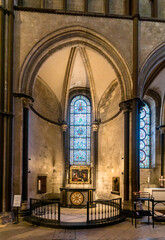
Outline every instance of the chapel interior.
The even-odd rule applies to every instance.
[[[87,201],[102,200],[121,198],[123,202],[131,201],[134,193],[140,191],[153,193],[157,188],[157,197],[161,196],[165,201],[165,0],[156,0],[0,0],[0,220],[7,216],[11,217],[13,208],[14,196],[21,196],[21,210],[26,215],[29,209],[30,199],[59,199],[62,207],[82,207],[87,205]]]

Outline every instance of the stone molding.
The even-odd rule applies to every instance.
[[[141,98],[145,95],[150,85],[154,79],[165,66],[165,43],[164,43],[160,45],[152,51],[145,61],[140,70],[139,77],[139,82],[138,86],[139,86],[138,90],[138,94],[140,97]]]
[[[28,95],[32,96],[33,92],[33,87],[35,83],[35,79],[38,72],[41,66],[46,59],[52,54],[58,50],[70,45],[72,46],[76,45],[89,47],[93,49],[103,56],[112,66],[114,69],[118,78],[121,90],[121,96],[122,94],[121,100],[125,100],[131,98],[132,86],[132,79],[129,68],[122,57],[115,48],[111,45],[109,41],[103,37],[92,30],[81,26],[70,26],[72,27],[67,27],[56,31],[48,35],[39,41],[32,49],[29,53],[24,62],[19,76],[18,87],[19,91]]]
[[[99,127],[99,123],[97,122],[93,122],[92,125],[92,131],[94,132],[98,132]]]
[[[61,127],[62,132],[66,132],[68,128],[68,127],[67,123],[63,123],[62,122]]]
[[[121,102],[119,105],[120,109],[125,113],[126,112],[131,112],[132,110],[132,100],[128,100],[128,101]]]

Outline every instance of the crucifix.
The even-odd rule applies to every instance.
[[[160,176],[159,180],[160,182],[160,187],[163,188],[164,186],[165,178],[164,180],[163,176]]]

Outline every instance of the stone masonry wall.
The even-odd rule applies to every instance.
[[[124,167],[124,160],[122,159],[124,155],[124,134],[123,130],[124,126],[124,120],[122,112],[120,115],[113,120],[106,124],[100,125],[99,129],[99,133],[98,158],[98,163],[97,184],[97,197],[100,198],[104,198],[115,197],[118,195],[113,195],[111,194],[112,188],[112,177],[120,177],[120,196],[123,196],[123,174],[122,174]]]
[[[78,25],[86,27],[98,33],[102,36],[109,40],[110,42],[122,56],[126,62],[128,66],[132,69],[132,21],[116,19],[98,18],[88,17],[74,16],[64,15],[46,14],[44,13],[26,12],[15,11],[15,57],[14,62],[15,74],[14,78],[18,80],[19,72],[22,65],[27,55],[35,44],[44,37],[53,32],[57,30],[65,27]],[[16,80],[14,90],[18,92],[18,83]]]
[[[47,176],[47,193],[59,193],[59,188],[62,187],[62,179],[64,167],[63,164],[63,157],[62,136],[60,126],[56,126],[40,118],[31,111],[30,110],[29,126],[30,124],[29,133],[29,158],[32,158],[29,162],[29,198],[36,198],[41,197],[37,193],[37,176]],[[54,168],[55,172],[53,173]]]

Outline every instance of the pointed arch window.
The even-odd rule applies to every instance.
[[[150,142],[151,122],[151,117],[150,110],[149,106],[145,103],[145,106],[141,109],[140,116],[140,168],[150,168],[150,148],[151,144]]]
[[[91,147],[91,103],[88,98],[82,95],[77,95],[71,100],[70,105],[70,112],[69,116],[70,124],[70,165],[90,165]]]

